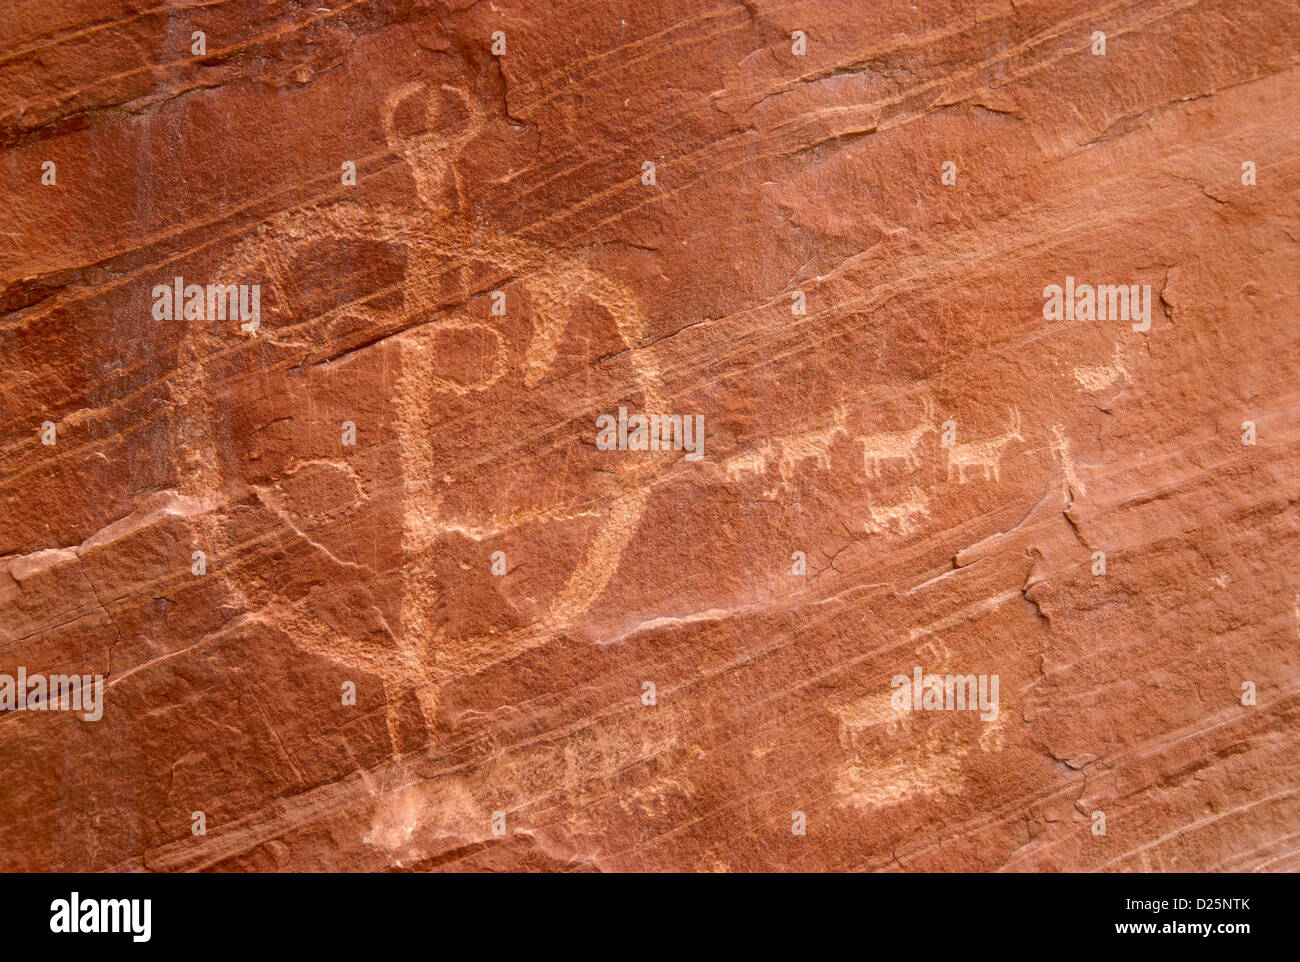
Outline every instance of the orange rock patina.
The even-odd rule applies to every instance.
[[[210,4],[150,9],[13,0],[0,15],[0,118],[9,241],[0,250],[0,758],[0,869],[11,870],[1294,870],[1300,867],[1300,291],[1300,74],[1295,11],[1241,0],[1175,3],[542,3]],[[28,687],[36,676],[100,680],[101,718],[73,708],[66,684]]]

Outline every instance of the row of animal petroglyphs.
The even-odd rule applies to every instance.
[[[840,436],[855,446],[860,445],[863,473],[868,480],[879,480],[889,468],[900,466],[913,473],[921,468],[925,453],[923,439],[932,434],[940,436],[940,446],[946,456],[946,479],[962,485],[977,478],[996,483],[1001,481],[1001,464],[1011,444],[1024,441],[1019,410],[1012,408],[1000,434],[958,442],[955,422],[936,423],[934,402],[929,397],[922,399],[923,415],[913,427],[858,435],[849,431],[847,406],[841,404],[833,410],[831,423],[826,427],[795,433],[765,442],[760,448],[732,456],[720,465],[727,482],[739,482],[748,477],[767,478],[769,469],[775,470],[774,486],[764,489],[763,496],[771,500],[792,489],[804,461],[813,460],[824,472],[831,469],[831,448]],[[905,536],[915,533],[930,514],[928,497],[918,485],[909,484],[906,499],[890,504],[867,503],[864,527],[869,533]],[[1073,465],[1059,427],[1054,430],[1052,448],[1079,493],[1082,487],[1073,476]]]

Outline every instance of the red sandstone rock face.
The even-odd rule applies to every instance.
[[[0,251],[0,675],[102,674],[102,718],[30,709],[0,714],[0,869],[1295,870],[1300,832],[1300,534],[1298,17],[1289,3],[767,3],[223,4],[187,8],[18,0],[0,12],[0,117],[9,241]],[[619,411],[703,416],[703,456],[598,446],[597,419]],[[259,287],[258,321],[154,313],[175,280]],[[1045,287],[1149,286],[1147,323],[1117,313],[1053,312]],[[998,680],[996,709],[932,710],[957,692],[910,691],[915,671]]]

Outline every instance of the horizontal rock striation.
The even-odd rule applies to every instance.
[[[14,0],[0,14],[0,137],[6,217],[0,274],[0,870],[645,870],[1292,871],[1300,868],[1300,236],[1300,22],[1290,5],[1222,0],[979,2],[370,3],[61,4]],[[102,718],[77,709],[56,677],[100,678]]]

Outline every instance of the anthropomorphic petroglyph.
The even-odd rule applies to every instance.
[[[585,299],[609,314],[625,347],[631,351],[633,376],[645,410],[665,411],[657,365],[648,353],[638,350],[644,331],[639,304],[627,288],[586,265],[579,257],[467,222],[456,162],[458,154],[482,126],[482,114],[469,105],[469,127],[449,136],[443,117],[448,98],[470,104],[468,96],[445,86],[439,92],[408,84],[389,97],[385,126],[391,145],[408,160],[424,207],[435,216],[432,248],[419,253],[430,259],[407,274],[407,308],[438,315],[445,296],[434,281],[449,263],[468,278],[472,265],[485,265],[503,279],[514,278],[531,292],[535,303],[532,335],[521,364],[523,385],[536,388],[550,372],[574,306]],[[441,540],[449,524],[486,523],[508,529],[519,518],[448,516],[443,506],[445,472],[432,445],[436,416],[431,406],[418,400],[444,385],[435,372],[432,340],[444,322],[435,320],[401,334],[403,366],[399,394],[416,402],[403,405],[400,427],[404,476],[413,480],[408,490],[404,545],[410,558],[409,593],[418,596],[429,588],[422,573],[426,552]],[[626,481],[610,502],[585,555],[534,627],[541,635],[567,626],[600,596],[634,535],[649,496],[650,477],[672,461],[651,455],[629,461],[617,469]],[[396,120],[398,109],[427,96],[427,126],[421,133],[403,136]],[[417,637],[427,637],[419,601],[412,607],[410,626]],[[552,506],[551,516],[576,517],[585,505],[576,503]],[[501,376],[495,373],[489,382],[471,385],[469,390],[485,390]],[[472,285],[466,280],[460,296],[469,296]],[[467,250],[464,239],[471,235],[476,242]]]
[[[1061,466],[1063,475],[1062,494],[1067,507],[1073,504],[1078,496],[1086,495],[1086,488],[1077,475],[1068,437],[1062,425],[1053,425],[1052,432],[1051,450]]]
[[[965,473],[968,468],[979,469],[986,480],[1000,481],[1000,464],[1005,448],[1014,441],[1024,441],[1020,431],[1020,414],[1018,409],[1013,409],[1007,431],[995,437],[969,442],[955,444],[947,449],[947,474],[949,481],[955,476],[959,483],[965,483]]]
[[[364,330],[392,340],[401,360],[393,405],[403,486],[401,624],[386,626],[396,650],[377,651],[312,622],[311,606],[277,609],[276,618],[293,620],[295,633],[344,663],[363,667],[383,677],[390,705],[415,692],[429,728],[433,725],[441,680],[516,654],[569,626],[601,596],[639,525],[656,477],[674,460],[652,453],[619,462],[598,491],[554,496],[551,503],[502,513],[493,502],[501,486],[493,477],[476,478],[435,440],[446,398],[472,400],[513,375],[527,388],[538,388],[551,373],[563,338],[580,305],[600,320],[612,320],[613,332],[629,352],[630,378],[624,395],[648,411],[666,411],[656,361],[641,346],[645,326],[637,299],[626,287],[589,266],[581,256],[507,234],[475,221],[458,164],[462,149],[482,133],[487,117],[472,95],[453,87],[411,83],[386,98],[382,122],[390,148],[408,164],[419,204],[409,207],[338,202],[275,214],[233,249],[218,274],[263,283],[264,301],[275,304],[274,318],[249,332],[194,323],[186,332],[173,382],[181,405],[180,446],[188,459],[186,493],[206,497],[249,489],[240,479],[226,477],[220,452],[230,448],[230,418],[213,399],[210,381],[219,361],[255,342],[303,352],[308,359],[336,354],[337,329]],[[445,604],[437,552],[453,538],[479,540],[529,525],[559,522],[590,525],[587,547],[562,586],[527,625],[517,630],[445,647],[435,613]],[[320,252],[359,242],[403,251],[401,280],[344,303],[312,306],[302,294],[299,274]],[[516,353],[507,327],[483,311],[471,314],[467,302],[507,283],[528,294],[531,334]],[[463,374],[438,356],[449,334],[482,346],[484,361]],[[196,519],[196,541],[229,552],[219,517]],[[312,543],[312,519],[297,517],[291,506],[274,505],[279,522]],[[237,575],[220,574],[241,606],[256,607]]]

